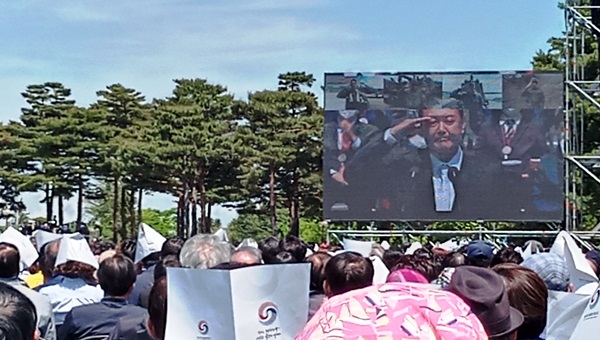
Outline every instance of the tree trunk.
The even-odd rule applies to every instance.
[[[119,191],[119,178],[118,176],[114,178],[113,187],[113,207],[112,216],[113,238],[113,242],[117,243],[119,229],[120,229],[118,225],[118,213]]]
[[[136,213],[135,208],[136,204],[135,195],[136,189],[132,187],[130,190],[130,192],[128,204],[128,212],[129,214],[128,218],[130,229],[130,234],[133,238],[137,236],[137,226],[135,222],[136,217]]]
[[[127,201],[126,197],[127,191],[124,184],[121,188],[120,207],[120,221],[121,223],[120,228],[120,232],[122,239],[126,239],[128,237],[127,232],[127,219],[126,217]]]
[[[46,218],[48,222],[52,221],[53,215],[53,191],[51,187],[51,184],[46,184],[45,187],[45,192],[46,212]]]
[[[59,195],[57,198],[58,200],[58,224],[59,226],[63,224],[64,222],[64,204],[63,197]]]
[[[83,210],[84,188],[84,184],[83,180],[79,174],[78,183],[78,190],[77,211],[77,221],[76,225],[78,229],[82,224],[83,214]]]
[[[206,210],[207,210],[206,220],[207,222],[209,232],[213,231],[212,230],[212,202],[208,201],[207,204]]]
[[[197,196],[197,189],[195,183],[195,181],[192,181],[191,190],[191,199],[192,209],[191,213],[192,225],[192,235],[194,235],[198,233],[198,224],[197,207],[198,203]]]
[[[177,224],[178,236],[185,239],[186,237],[186,232],[184,228],[184,221],[183,217],[184,213],[184,197],[183,192],[179,193],[177,208]]]
[[[184,228],[186,233],[186,237],[189,237],[193,235],[191,235],[190,224],[190,205],[189,184],[187,177],[184,181],[184,186],[183,215],[183,220]]]
[[[273,235],[278,235],[279,230],[277,225],[276,206],[275,182],[276,178],[275,177],[275,166],[274,161],[271,161],[269,167],[269,173],[270,179],[269,184],[270,194],[269,198],[270,216],[270,221]]]
[[[206,193],[205,178],[204,167],[200,165],[199,172],[199,180],[200,196],[201,218],[201,224],[202,222],[201,229],[202,227],[201,233],[211,233],[210,227],[210,223],[207,219],[207,198]]]
[[[292,194],[290,200],[290,234],[294,235],[299,237],[299,229],[300,225],[299,216],[299,208],[300,204],[299,195],[299,182],[298,169],[296,168],[293,173],[292,186]]]
[[[138,196],[137,209],[137,213],[136,226],[142,223],[142,209],[143,193],[143,189],[141,188],[139,188]]]

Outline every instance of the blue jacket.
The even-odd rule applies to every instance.
[[[147,311],[140,307],[128,303],[124,298],[105,297],[98,303],[76,307],[71,310],[67,315],[63,324],[58,330],[59,340],[75,340],[90,336],[104,335],[108,336],[116,326],[120,318],[125,317],[139,317],[141,323],[147,316]]]
[[[144,271],[137,275],[134,287],[131,293],[128,298],[128,302],[131,304],[146,308],[147,310],[148,304],[148,299],[150,291],[154,283],[154,272],[156,265],[152,265]]]

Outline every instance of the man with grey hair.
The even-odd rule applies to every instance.
[[[229,262],[232,254],[232,247],[229,243],[219,240],[216,236],[208,234],[199,234],[192,237],[185,242],[180,253],[180,261],[182,266],[184,267],[200,269],[207,269],[223,263]]]
[[[254,247],[248,246],[242,246],[235,250],[231,257],[230,262],[234,263],[251,265],[262,264],[262,255],[260,250]]]

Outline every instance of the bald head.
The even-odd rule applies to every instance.
[[[261,252],[257,248],[244,246],[239,248],[232,254],[230,262],[234,263],[251,265],[256,264],[262,264],[262,257]]]

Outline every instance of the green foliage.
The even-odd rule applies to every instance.
[[[311,93],[302,91],[302,87],[310,87],[315,80],[310,74],[295,72],[279,76],[279,91],[260,91],[249,94],[248,101],[237,104],[236,108],[241,118],[248,123],[239,127],[236,132],[238,139],[244,141],[245,147],[239,150],[245,161],[242,165],[242,184],[246,193],[245,209],[252,209],[257,206],[269,206],[271,232],[278,234],[278,227],[276,209],[282,206],[288,208],[290,221],[290,232],[298,236],[301,212],[312,214],[310,219],[320,215],[321,171],[321,142],[323,113],[317,104],[315,96]]]
[[[189,236],[197,232],[211,232],[211,227],[220,227],[220,221],[213,219],[211,207],[217,204],[238,208],[242,219],[233,224],[233,230],[247,215],[251,229],[238,228],[240,237],[248,234],[260,238],[273,232],[299,234],[308,240],[320,241],[324,234],[318,223],[321,215],[321,141],[323,113],[313,93],[308,91],[315,81],[313,76],[304,72],[290,72],[278,76],[278,90],[251,93],[247,101],[235,101],[224,86],[212,84],[203,79],[176,79],[172,96],[147,103],[142,93],[117,83],[96,92],[98,100],[88,108],[77,107],[71,98],[71,90],[56,81],[29,85],[22,94],[26,103],[19,121],[0,125],[0,197],[18,205],[20,192],[44,190],[47,220],[54,218],[57,199],[59,222],[62,222],[63,201],[72,197],[78,198],[78,221],[82,223],[84,202],[92,224],[102,229],[103,235],[116,239],[134,235],[139,221],[146,220],[166,234],[174,229],[182,236]],[[162,192],[178,197],[178,208],[166,214],[141,208],[143,192]],[[268,221],[266,230],[262,224],[265,217]]]
[[[272,235],[269,218],[268,214],[262,213],[247,213],[238,216],[228,225],[227,232],[229,237],[233,244],[237,244],[246,238],[252,238],[258,241]],[[300,218],[300,238],[306,242],[311,243],[323,243],[326,239],[326,227],[319,219],[313,218]],[[279,223],[278,227],[279,233],[275,236],[284,237],[290,233],[290,221],[289,216],[284,209],[278,209],[278,219]]]
[[[156,230],[161,234],[166,237],[171,237],[176,235],[177,229],[177,210],[175,208],[164,211],[160,211],[155,209],[146,209],[142,210],[142,222],[147,224]]]

